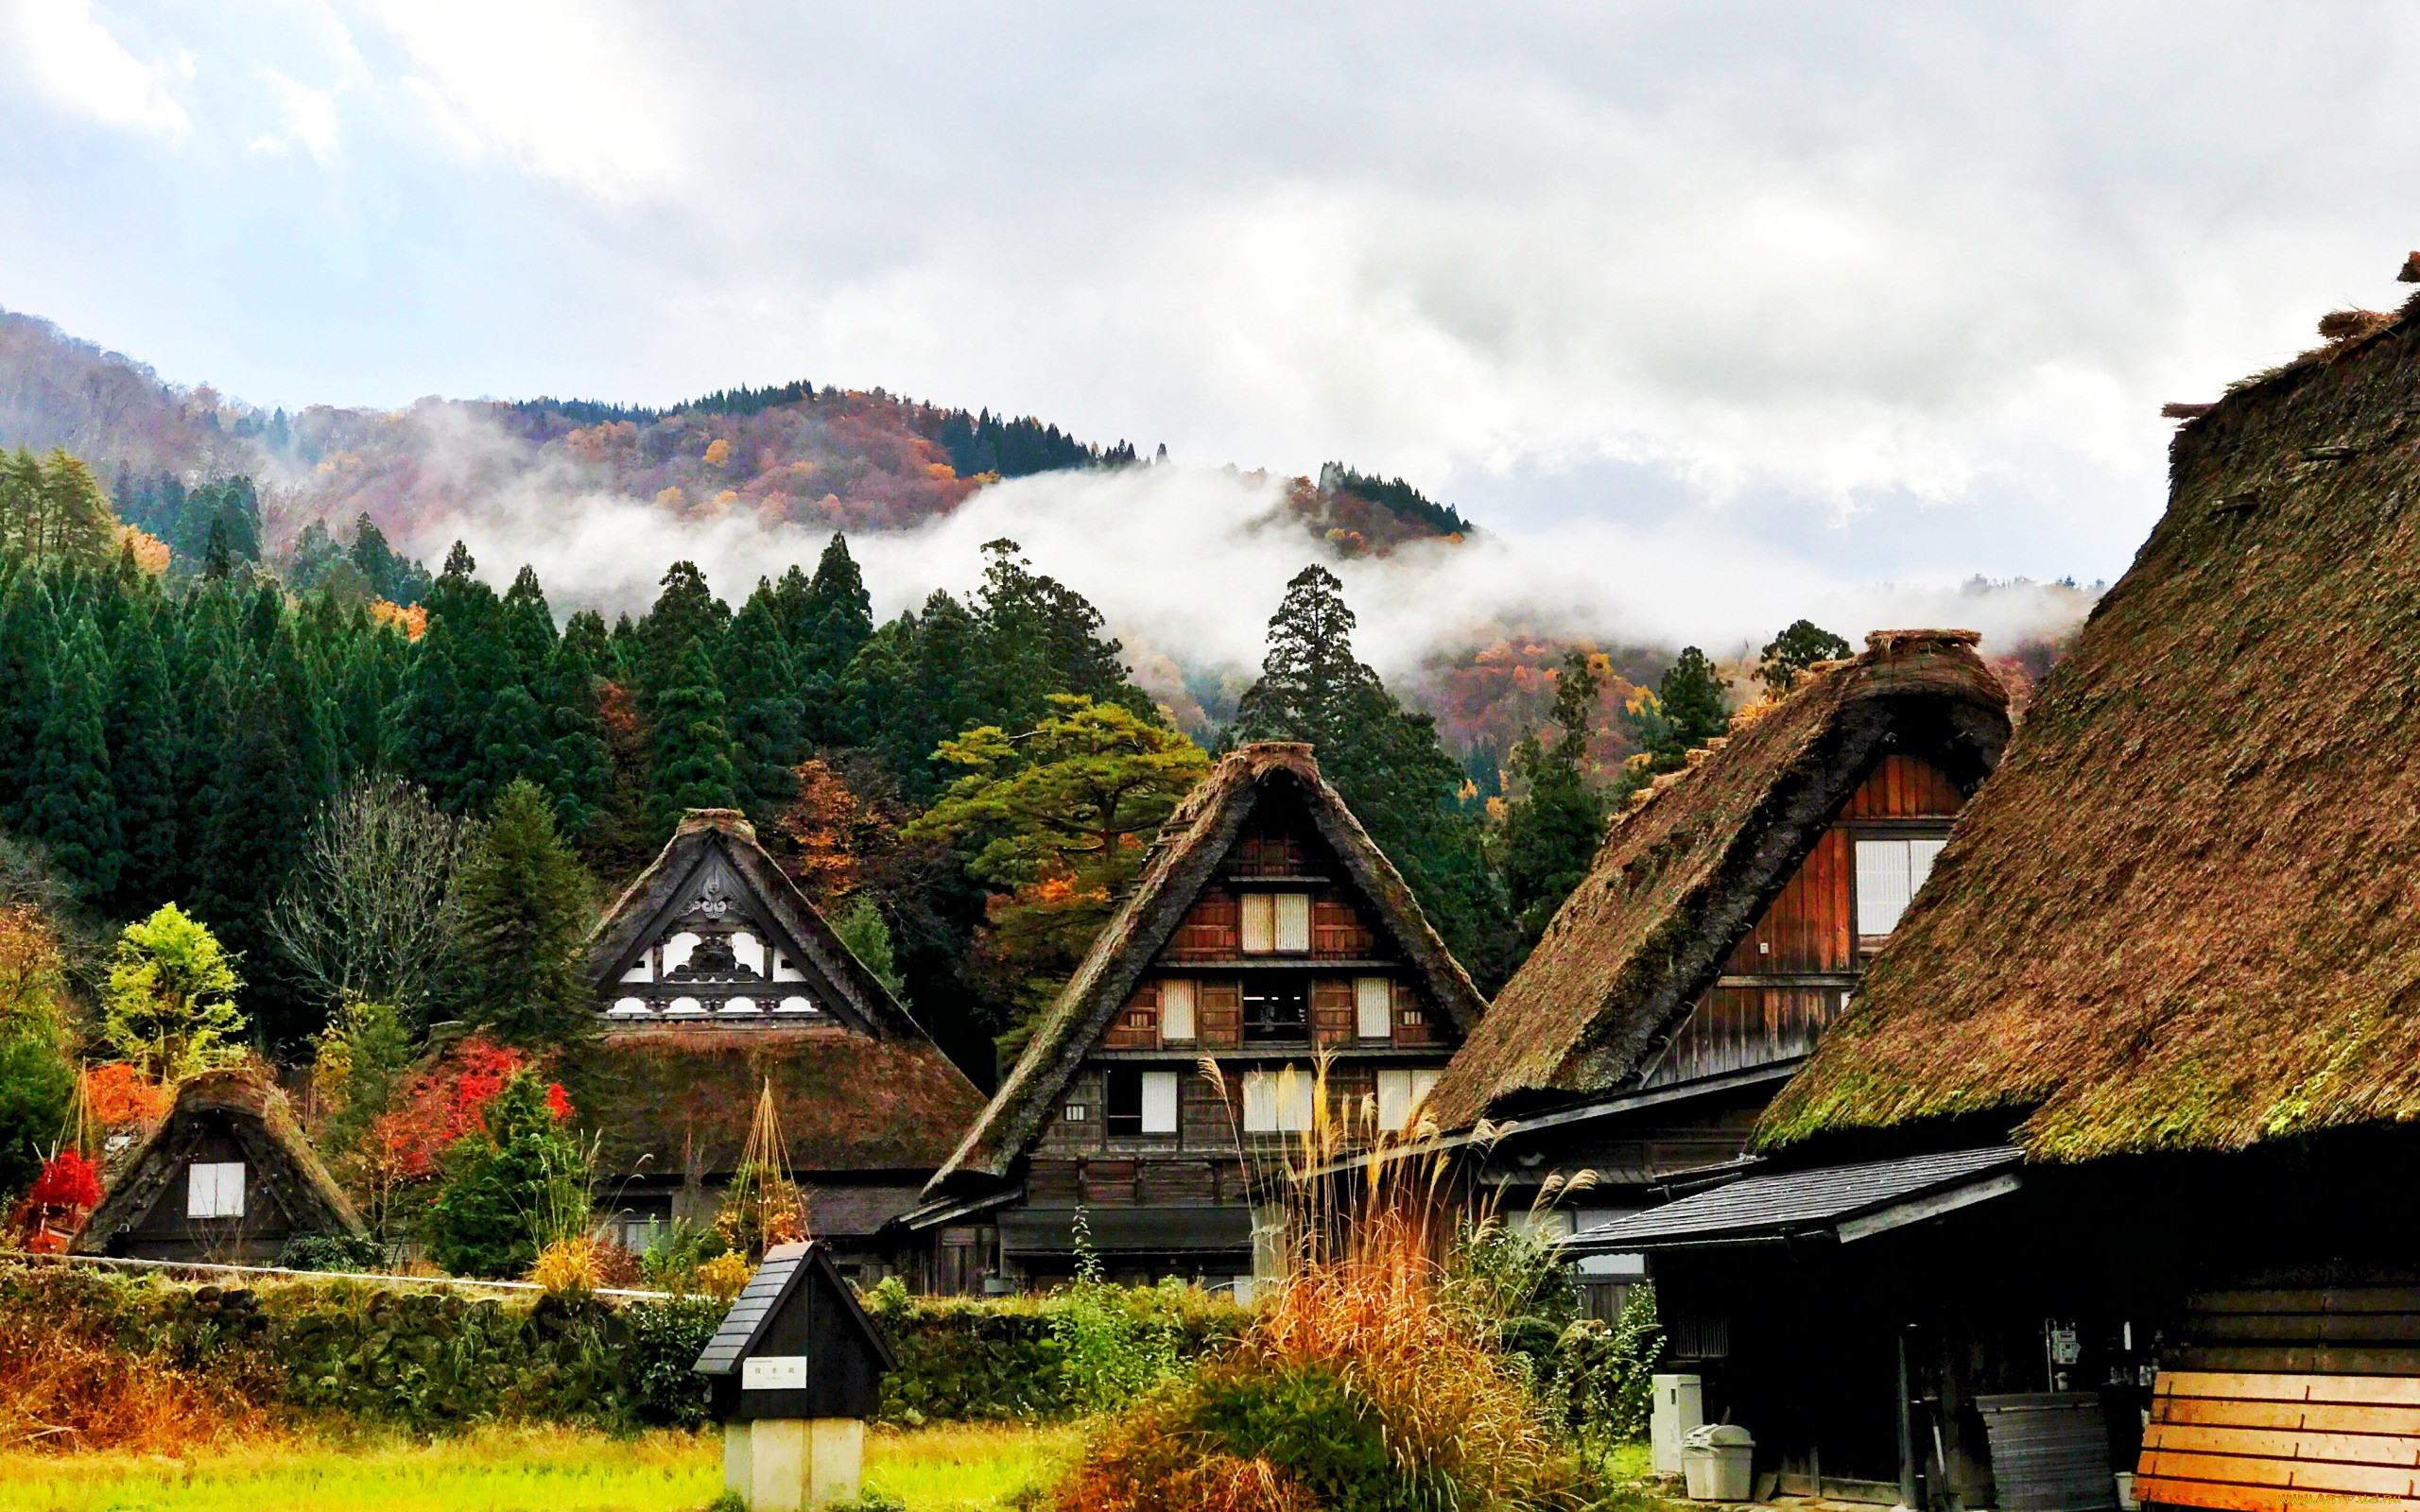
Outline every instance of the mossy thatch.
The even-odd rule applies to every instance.
[[[1038,1135],[1053,1103],[1215,871],[1265,793],[1285,791],[1300,800],[1318,833],[1338,855],[1353,884],[1370,902],[1433,998],[1465,1034],[1478,1022],[1486,1004],[1426,919],[1412,891],[1322,774],[1307,743],[1259,742],[1246,745],[1221,759],[1163,823],[1136,885],[1095,940],[1083,962],[1038,1023],[1026,1051],[949,1161],[934,1177],[927,1195],[1003,1177]]]
[[[728,1175],[738,1163],[763,1086],[771,1085],[792,1167],[803,1174],[902,1173],[919,1181],[938,1166],[983,1105],[979,1092],[928,1040],[875,1039],[834,1026],[731,1027],[682,1024],[614,1032],[579,1055],[580,1125],[596,1132],[601,1170],[637,1172],[644,1155],[654,1174]]]
[[[1893,751],[1924,757],[1970,792],[1992,767],[2008,737],[2007,693],[1976,654],[1971,630],[1876,631],[1858,658],[1821,665],[1787,697],[1667,779],[1614,823],[1593,867],[1452,1062],[1426,1106],[1442,1129],[1455,1129],[1631,1086],[1686,1017],[1733,948],[1781,889],[1878,759]]]
[[[2175,437],[2168,512],[2036,699],[2004,766],[1965,812],[1925,892],[1864,979],[1853,1008],[1765,1115],[1765,1144],[1961,1114],[2006,1116],[2035,1160],[2070,1160],[2125,1152],[2229,1149],[2321,1129],[2420,1117],[2420,932],[2411,883],[2420,843],[2420,327],[2409,304],[2402,316],[2238,387]]]

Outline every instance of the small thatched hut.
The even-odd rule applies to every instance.
[[[1485,1005],[1400,876],[1322,776],[1306,744],[1253,743],[1224,757],[1164,823],[1139,880],[1046,1016],[1009,1078],[930,1184],[916,1224],[963,1228],[977,1220],[997,1234],[1002,1278],[1012,1284],[1065,1277],[1074,1266],[1080,1213],[1107,1269],[1120,1278],[1250,1279],[1253,1270],[1253,1181],[1246,1159],[1299,1141],[1316,1114],[1315,1055],[1328,1058],[1325,1091],[1342,1116],[1367,1106],[1384,1125],[1403,1128]]]
[[[289,1241],[300,1237],[367,1236],[365,1228],[302,1133],[280,1091],[251,1069],[233,1068],[196,1074],[179,1085],[171,1110],[152,1133],[112,1163],[107,1192],[72,1246],[76,1252],[141,1259],[259,1264],[274,1262]]]
[[[2420,1227],[2408,1195],[2420,1173],[2420,308],[2342,328],[2334,344],[2240,386],[2176,433],[2169,509],[2037,698],[1999,770],[1965,811],[1925,894],[1863,979],[1856,1003],[1763,1116],[1754,1175],[1581,1236],[1582,1248],[1648,1251],[1674,1335],[1788,1484],[1841,1478],[1914,1505],[2108,1506],[2108,1471],[2140,1470],[2136,1494],[2163,1504],[2247,1509],[2382,1500],[2411,1506],[2420,1451]]]

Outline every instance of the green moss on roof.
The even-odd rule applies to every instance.
[[[2243,387],[2177,433],[2168,512],[2038,696],[2001,769],[1966,811],[1924,895],[1863,980],[1853,1009],[1768,1111],[1759,1137],[1768,1148],[1832,1131],[1879,1128],[1943,1115],[2020,1111],[2019,1136],[2035,1159],[2063,1160],[2157,1150],[2225,1150],[2323,1129],[2419,1117],[2420,1110],[2420,324],[2406,317]]]

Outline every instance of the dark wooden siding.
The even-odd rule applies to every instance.
[[[1839,1015],[1843,989],[1818,988],[1717,988],[1702,999],[1647,1084],[1663,1085],[1747,1069],[1811,1052],[1823,1030]]]
[[[1355,987],[1352,978],[1318,978],[1312,984],[1310,1001],[1311,1024],[1314,1041],[1322,1044],[1352,1042],[1357,1037]]]
[[[1165,957],[1172,961],[1234,959],[1240,952],[1240,902],[1236,892],[1214,886],[1205,888],[1191,905],[1171,939]]]
[[[1234,978],[1202,980],[1197,990],[1197,1030],[1200,1044],[1207,1049],[1232,1047],[1240,1043],[1241,1022],[1241,984]]]
[[[1112,1020],[1101,1040],[1102,1048],[1115,1050],[1159,1049],[1159,995],[1156,982],[1148,982],[1141,986]]]
[[[1901,754],[1889,754],[1851,799],[1840,816],[1845,820],[1882,818],[1950,818],[1958,815],[1965,799],[1949,779],[1922,759]]]

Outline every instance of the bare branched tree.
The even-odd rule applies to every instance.
[[[467,838],[464,823],[437,810],[422,789],[394,777],[359,778],[328,802],[313,822],[302,852],[268,915],[268,929],[292,961],[331,1003],[361,998],[389,1004],[409,1014],[420,1006],[431,990],[449,938],[444,899]]]

